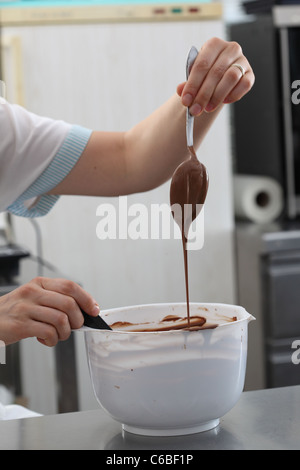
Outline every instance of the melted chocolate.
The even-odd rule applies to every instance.
[[[187,317],[181,317],[173,315],[168,315],[159,322],[153,326],[150,322],[140,323],[120,322],[116,322],[110,325],[113,330],[124,330],[134,332],[157,332],[161,331],[182,330],[192,330],[194,331],[206,329],[212,329],[217,327],[217,324],[207,323],[206,318],[202,316],[192,316],[188,319]]]
[[[208,177],[205,166],[198,161],[194,147],[188,147],[190,154],[189,159],[182,163],[175,171],[172,178],[170,190],[170,203],[173,208],[172,212],[174,219],[178,224],[181,231],[184,257],[185,284],[186,290],[187,314],[188,326],[190,327],[189,291],[188,270],[187,242],[188,232],[191,224],[200,212],[201,208],[205,201],[208,188]],[[176,214],[174,207],[179,205],[180,209],[179,213]]]
[[[184,257],[184,263],[186,294],[187,310],[187,317],[181,317],[174,315],[168,315],[162,319],[159,323],[154,324],[150,322],[140,323],[135,324],[128,322],[116,322],[110,325],[112,329],[117,330],[140,332],[154,332],[176,330],[199,330],[216,328],[218,324],[209,324],[204,316],[190,316],[189,299],[188,267],[187,246],[188,232],[191,224],[198,215],[205,200],[208,188],[208,178],[205,166],[198,161],[194,147],[188,147],[191,156],[177,168],[173,175],[170,190],[170,200],[174,219],[179,226],[182,236],[182,242]],[[181,210],[174,210],[175,207]]]

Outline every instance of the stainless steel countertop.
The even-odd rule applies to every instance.
[[[0,449],[25,450],[52,450],[56,449],[77,450],[104,450],[108,451],[123,450],[145,450],[157,452],[162,449],[179,451],[190,450],[193,456],[193,451],[204,449],[210,450],[217,449],[247,450],[262,449],[269,450],[294,449],[300,449],[300,386],[273,389],[244,392],[236,406],[222,418],[219,426],[213,430],[188,436],[166,437],[145,437],[122,432],[121,425],[112,419],[102,409],[80,412],[30,418],[0,422]]]

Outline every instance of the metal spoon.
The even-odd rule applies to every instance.
[[[192,222],[200,212],[206,198],[208,187],[208,175],[205,166],[198,160],[193,143],[194,118],[190,113],[189,109],[186,110],[186,124],[187,146],[190,154],[189,158],[179,165],[172,176],[170,192],[170,202],[174,209],[172,212],[174,219],[180,227],[183,236],[187,239],[188,231]],[[188,79],[191,68],[198,54],[197,49],[193,46],[189,52],[186,65],[186,78]],[[176,211],[176,207],[181,209]]]
[[[112,329],[99,315],[95,317],[92,317],[82,310],[80,311],[82,312],[84,319],[84,325],[94,329],[101,329],[112,330]]]

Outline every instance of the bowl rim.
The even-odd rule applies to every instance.
[[[230,326],[235,325],[247,321],[247,323],[252,320],[255,320],[255,317],[248,312],[245,308],[239,305],[229,304],[217,302],[216,303],[210,302],[189,302],[190,306],[199,306],[208,307],[208,306],[232,308],[239,309],[245,313],[245,318],[240,318],[233,322],[223,323],[212,329],[187,330],[183,329],[162,331],[133,331],[111,330],[97,330],[89,328],[88,327],[88,331],[101,332],[105,333],[114,334],[120,334],[131,335],[135,334],[140,335],[144,334],[149,335],[175,334],[190,333],[202,333],[206,331],[211,331]],[[105,319],[108,314],[128,309],[132,310],[141,308],[152,307],[156,308],[170,306],[185,306],[187,302],[165,302],[161,303],[157,303],[139,304],[128,306],[124,306],[107,309],[100,311],[100,315]]]

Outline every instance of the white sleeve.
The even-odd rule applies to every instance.
[[[77,126],[73,126],[65,122],[38,116],[19,106],[1,102],[0,107],[0,211],[6,210],[22,216],[35,217],[46,214],[59,197],[57,196],[47,196],[44,194],[61,182],[71,170],[81,155],[91,134],[90,130]]]

